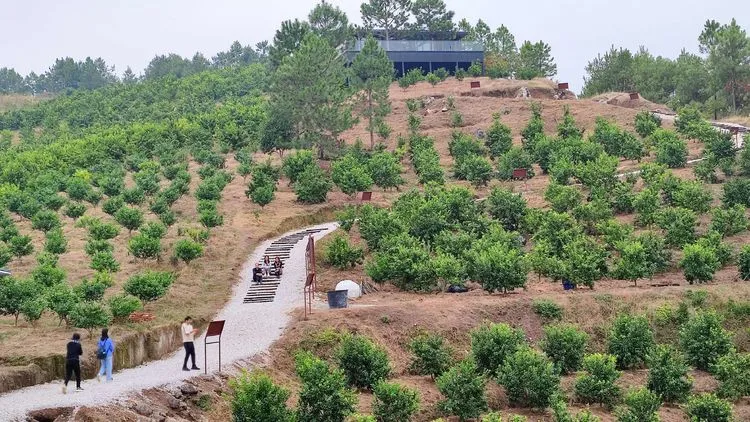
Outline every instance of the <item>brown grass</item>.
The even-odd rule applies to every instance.
[[[52,95],[39,95],[35,96],[23,94],[4,94],[0,96],[0,112],[3,112],[15,109],[31,106],[43,101],[50,99]]]

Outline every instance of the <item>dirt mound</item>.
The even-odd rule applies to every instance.
[[[654,103],[645,99],[640,94],[634,93],[638,98],[631,98],[631,93],[619,92],[609,92],[590,98],[591,101],[639,110],[645,109],[649,111],[672,115],[676,113],[665,105]]]
[[[391,89],[390,96],[393,101],[403,101],[410,98],[431,97],[441,98],[449,96],[458,97],[465,97],[469,96],[477,97],[515,98],[556,99],[576,99],[575,94],[568,90],[558,90],[556,83],[548,79],[538,78],[531,80],[491,79],[486,77],[470,78],[461,81],[451,78],[433,87],[428,82],[421,82],[405,90],[400,88],[395,83]],[[471,88],[472,82],[479,82],[479,88]]]

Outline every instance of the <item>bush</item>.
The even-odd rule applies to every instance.
[[[456,161],[455,169],[456,177],[461,180],[467,180],[477,187],[486,186],[492,178],[493,172],[492,164],[486,157],[475,155],[471,155],[462,158]]]
[[[92,260],[90,268],[98,272],[109,272],[111,273],[120,271],[120,266],[114,257],[111,252],[97,252],[92,256]]]
[[[364,252],[361,248],[353,247],[345,237],[341,236],[336,236],[326,248],[325,251],[325,258],[327,263],[342,270],[361,264],[364,256]]]
[[[415,390],[393,383],[381,382],[374,387],[374,397],[372,406],[373,412],[379,422],[399,422],[410,421],[414,415],[419,409],[419,393]]]
[[[151,221],[153,222],[146,223],[140,230],[141,234],[154,239],[161,239],[167,234],[167,229],[165,225],[161,223]]]
[[[717,391],[719,396],[723,398],[735,401],[745,396],[750,395],[750,354],[742,354],[733,352],[719,358],[714,366],[713,371],[720,384]]]
[[[35,282],[45,287],[48,287],[65,282],[66,274],[64,270],[50,263],[46,263],[39,266],[33,270],[31,275],[32,279]]]
[[[451,366],[453,362],[453,353],[449,346],[445,343],[443,337],[436,334],[428,334],[426,335],[421,335],[413,339],[410,344],[410,349],[414,355],[410,367],[411,371],[419,375],[429,375],[434,379],[446,372]]]
[[[688,245],[683,248],[683,258],[679,263],[679,267],[683,269],[686,280],[691,284],[695,282],[704,283],[713,280],[714,273],[721,266],[716,255],[716,251],[712,248],[697,243]]]
[[[274,384],[270,377],[260,372],[248,373],[244,372],[229,381],[229,385],[232,393],[231,402],[232,422],[253,422],[257,421],[280,422],[292,422],[294,418],[293,412],[287,408],[286,403],[290,395],[289,391]]]
[[[130,189],[126,189],[122,191],[122,198],[124,202],[130,205],[137,205],[142,204],[145,200],[145,193],[140,187],[134,187]]]
[[[107,223],[97,222],[90,225],[88,229],[90,238],[96,240],[109,240],[115,238],[119,234],[119,230],[117,226]]]
[[[81,301],[86,301],[97,302],[102,299],[108,286],[104,283],[98,280],[83,279],[80,283],[73,288],[74,293],[76,294]]]
[[[680,347],[685,354],[688,362],[697,369],[706,371],[710,370],[719,358],[730,353],[733,349],[732,335],[722,327],[722,318],[714,312],[699,312],[692,316],[682,327],[679,334]]]
[[[114,250],[114,246],[106,240],[97,240],[89,239],[85,245],[85,250],[86,254],[93,257],[95,255],[100,252],[112,253]]]
[[[750,245],[744,245],[741,250],[738,256],[737,261],[739,272],[740,278],[743,280],[750,280]]]
[[[139,209],[128,207],[123,207],[115,213],[115,220],[120,224],[131,232],[138,229],[143,223],[143,213]]]
[[[74,327],[88,330],[89,334],[91,338],[94,329],[108,326],[112,321],[112,317],[104,307],[99,302],[79,302],[73,309],[70,315],[71,322]]]
[[[72,202],[68,204],[65,210],[65,215],[70,218],[77,219],[84,215],[87,209],[86,205],[76,202]]]
[[[521,329],[515,329],[504,323],[497,324],[485,324],[471,331],[471,351],[477,367],[483,372],[491,376],[495,376],[504,363],[505,359],[523,346],[526,346],[526,339],[524,333]]]
[[[52,254],[62,254],[66,252],[68,243],[61,229],[56,229],[47,232],[45,237],[44,250]]]
[[[339,223],[339,227],[346,231],[347,233],[350,232],[357,220],[359,214],[358,210],[355,206],[347,205],[342,211],[336,212],[335,216]]]
[[[46,299],[48,308],[58,316],[60,324],[64,321],[67,325],[69,316],[76,305],[79,301],[78,296],[76,295],[71,287],[64,283],[60,283],[48,288],[45,292]]]
[[[118,320],[123,320],[128,318],[132,313],[144,309],[141,300],[133,296],[125,294],[120,294],[109,299],[109,303],[110,311],[114,318]]]
[[[198,221],[206,228],[210,228],[217,227],[223,225],[224,220],[222,215],[215,210],[206,210],[199,213]]]
[[[640,388],[627,393],[624,400],[626,407],[619,409],[617,412],[617,422],[660,422],[657,412],[662,403],[660,397],[645,388]]]
[[[722,201],[725,207],[733,206],[738,204],[746,207],[750,207],[750,178],[739,178],[731,180],[724,184]]]
[[[558,396],[553,401],[552,406],[551,404],[552,410],[553,422],[600,422],[600,419],[592,414],[589,410],[583,410],[574,416],[570,414],[567,408],[567,405],[564,398]]]
[[[732,407],[730,403],[717,397],[712,393],[705,393],[703,394],[694,396],[689,399],[685,411],[692,422],[732,422]]]
[[[138,298],[145,302],[153,301],[163,296],[167,291],[174,280],[174,274],[166,272],[158,272],[146,271],[146,272],[132,276],[126,282],[123,287],[125,292]]]
[[[583,135],[583,130],[578,128],[569,106],[565,105],[564,108],[564,113],[562,122],[557,126],[557,132],[559,137],[565,139],[581,139]]]
[[[455,77],[458,81],[462,81],[464,80],[466,75],[466,71],[462,68],[458,68],[455,72]]]
[[[336,161],[332,164],[332,180],[344,193],[350,196],[362,191],[368,191],[374,183],[366,166],[362,164],[352,155],[348,155],[343,158]]]
[[[33,229],[42,231],[46,233],[47,232],[56,228],[60,228],[60,221],[56,213],[52,211],[46,210],[42,210],[33,215],[31,220]]]
[[[186,239],[181,239],[176,242],[174,246],[174,256],[177,260],[181,260],[189,265],[191,261],[195,260],[203,255],[203,246],[199,243],[192,240]]]
[[[647,188],[637,194],[634,198],[633,203],[633,207],[636,212],[636,221],[639,225],[644,226],[650,225],[656,222],[657,218],[657,213],[661,206],[661,200],[657,189]]]
[[[371,341],[368,337],[356,335],[345,337],[336,353],[338,364],[346,376],[349,385],[360,388],[366,388],[371,389],[381,381],[385,380],[389,376],[391,371],[388,356],[385,350]]]
[[[294,189],[297,196],[297,200],[304,203],[312,204],[316,204],[325,202],[328,194],[332,187],[332,183],[322,170],[316,166],[310,166],[300,176],[299,181],[295,184]]]
[[[478,371],[477,365],[470,358],[453,367],[438,378],[436,382],[439,391],[445,398],[438,405],[439,409],[446,414],[458,416],[460,421],[478,417],[481,413],[487,409],[487,403],[485,393],[486,380]]]
[[[504,387],[511,406],[528,407],[544,409],[550,405],[553,395],[558,391],[560,380],[553,365],[545,355],[530,348],[521,348],[507,358],[499,373],[499,383]]]
[[[401,175],[403,168],[394,154],[386,152],[376,152],[370,159],[367,164],[368,170],[372,178],[375,185],[386,190],[391,188],[395,188],[404,184],[405,182]]]
[[[586,350],[588,339],[588,335],[577,327],[569,324],[557,324],[544,327],[544,336],[541,341],[540,347],[555,365],[558,371],[563,374],[568,374],[577,371],[580,367]]]
[[[346,387],[346,377],[342,371],[336,368],[331,368],[326,362],[315,357],[308,353],[302,353],[296,356],[296,371],[302,382],[298,403],[298,420],[310,422],[344,422],[345,418],[354,412],[357,399],[355,393]]]
[[[653,132],[661,126],[661,119],[649,111],[643,110],[637,114],[635,118],[635,129],[638,134],[643,138],[650,136]]]
[[[512,147],[506,154],[499,158],[497,172],[498,170],[498,178],[502,180],[509,180],[512,178],[513,170],[519,168],[526,169],[529,177],[534,177],[533,166],[533,159],[527,152],[520,148],[516,147]]]
[[[739,204],[737,204],[725,209],[721,208],[716,208],[712,210],[712,220],[708,230],[717,232],[724,236],[730,236],[741,232],[747,230],[748,226],[748,220],[746,216],[746,208]]]
[[[681,168],[686,166],[688,152],[686,143],[675,135],[662,138],[656,144],[656,163],[663,164],[671,168]]]
[[[167,211],[158,215],[160,221],[167,226],[172,226],[176,221],[176,216],[174,212],[170,210]]]
[[[525,287],[529,269],[520,251],[501,244],[494,244],[484,248],[475,248],[471,251],[470,260],[472,264],[470,268],[470,275],[474,281],[480,283],[485,290],[491,293],[498,291],[506,293],[520,287]]]
[[[632,316],[624,314],[616,318],[610,331],[608,338],[608,352],[612,355],[616,357],[618,369],[630,369],[640,367],[644,365],[651,350],[655,345],[653,332],[650,327],[647,318],[642,316]]]
[[[567,212],[580,205],[583,199],[583,195],[579,189],[573,186],[564,186],[553,182],[550,183],[545,191],[544,198],[556,212]]]
[[[551,300],[547,299],[537,299],[532,302],[532,307],[535,313],[541,317],[548,321],[554,320],[558,320],[562,319],[563,314],[564,310],[563,310],[562,306]]]
[[[583,369],[585,372],[576,378],[574,389],[579,400],[584,403],[598,403],[610,407],[619,400],[620,394],[620,388],[616,385],[616,381],[620,378],[621,374],[616,368],[616,357],[611,355],[597,354],[593,354],[584,357],[583,364]]]
[[[159,238],[153,238],[141,233],[134,236],[128,241],[128,251],[135,257],[141,259],[159,259],[161,252],[161,242]]]
[[[688,374],[689,367],[687,365],[684,358],[679,352],[668,346],[657,346],[650,354],[648,361],[649,370],[647,384],[648,389],[659,396],[665,402],[671,403],[684,401],[688,396],[692,388],[692,379]]]

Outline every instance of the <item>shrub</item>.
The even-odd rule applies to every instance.
[[[37,283],[45,287],[49,287],[64,282],[66,277],[66,274],[64,270],[54,265],[48,264],[42,264],[34,269],[31,274],[32,279]]]
[[[541,341],[540,347],[555,365],[558,371],[563,374],[568,374],[576,371],[580,368],[587,345],[588,339],[588,335],[577,327],[569,324],[557,324],[544,327],[544,336]]]
[[[509,401],[511,406],[528,407],[544,409],[550,405],[553,395],[558,391],[560,380],[553,365],[545,355],[530,348],[521,348],[506,359],[499,373],[499,383],[504,386]]]
[[[336,368],[331,368],[326,362],[315,357],[308,353],[302,353],[296,356],[296,371],[302,382],[298,404],[298,420],[312,422],[344,422],[345,418],[354,412],[357,398],[354,392],[346,387],[346,377],[342,371]],[[320,399],[325,396],[325,400]]]
[[[45,291],[45,295],[48,308],[58,316],[60,324],[64,321],[67,325],[69,316],[79,300],[72,288],[65,283],[60,283],[49,288]]]
[[[616,368],[616,357],[611,355],[597,354],[594,354],[584,357],[582,369],[586,372],[576,378],[574,389],[579,400],[584,403],[599,403],[604,405],[611,406],[620,398],[620,388],[615,384],[621,374]]]
[[[199,213],[198,221],[206,228],[210,228],[217,227],[223,225],[224,220],[222,215],[215,210],[206,210]]]
[[[719,358],[733,351],[732,335],[722,327],[722,318],[714,312],[699,312],[692,316],[682,327],[679,334],[680,346],[690,364],[699,370],[709,371]]]
[[[582,203],[583,196],[580,190],[573,186],[565,186],[555,183],[550,183],[547,188],[544,195],[544,199],[549,202],[553,209],[558,212],[566,212],[571,210]]]
[[[592,414],[589,410],[583,410],[575,415],[576,416],[571,415],[567,408],[567,405],[564,398],[557,396],[553,401],[552,406],[551,404],[552,410],[553,422],[600,422],[600,419]]]
[[[115,213],[115,220],[120,224],[131,232],[138,229],[143,223],[143,213],[139,209],[128,207],[123,207]]]
[[[529,177],[533,177],[534,173],[532,168],[533,160],[529,153],[518,147],[513,147],[505,154],[499,158],[497,172],[498,170],[498,178],[502,180],[509,180],[512,178],[513,170],[519,168],[526,169]]]
[[[684,141],[673,135],[659,140],[656,144],[656,163],[663,164],[671,168],[681,168],[686,166],[688,152],[687,147]]]
[[[36,326],[37,321],[39,320],[44,312],[47,308],[46,298],[42,295],[37,294],[35,297],[25,301],[21,305],[20,312],[24,317],[32,326]]]
[[[739,204],[738,204],[725,209],[721,208],[716,208],[712,210],[712,220],[708,230],[717,232],[724,236],[730,236],[741,232],[747,230],[748,226],[748,220],[746,216],[746,208]]]
[[[723,398],[735,401],[744,396],[750,395],[750,354],[742,354],[733,352],[719,358],[714,365],[713,371],[720,384],[717,391],[719,396]]]
[[[89,239],[85,245],[85,250],[86,254],[93,257],[95,255],[100,252],[110,253],[114,251],[114,246],[106,240],[97,240]]]
[[[500,122],[500,116],[496,113],[493,117],[493,123],[487,131],[486,135],[485,144],[489,150],[491,157],[496,158],[501,156],[509,151],[512,146],[512,141],[513,141],[510,128]]]
[[[393,383],[381,382],[374,387],[374,397],[372,406],[373,412],[379,422],[398,422],[409,421],[419,409],[419,393],[415,390]]]
[[[111,252],[96,252],[92,257],[92,261],[90,267],[92,269],[99,272],[117,272],[120,270],[120,266],[114,257]]]
[[[688,245],[683,248],[683,258],[679,263],[679,267],[683,269],[686,280],[691,284],[695,282],[704,283],[712,280],[715,272],[721,266],[716,255],[716,251],[712,248],[697,243]]]
[[[725,207],[733,206],[738,204],[746,207],[750,207],[750,178],[739,178],[731,180],[724,184],[722,201]]]
[[[354,387],[371,389],[381,381],[385,380],[389,376],[391,371],[388,356],[385,350],[366,337],[357,335],[353,335],[345,337],[336,353],[338,364],[346,376],[349,384]]]
[[[297,200],[304,203],[313,204],[322,203],[326,201],[327,195],[332,187],[332,183],[322,170],[316,166],[309,166],[300,176],[299,181],[295,184],[294,189],[297,196]]]
[[[455,72],[455,78],[459,81],[463,81],[466,75],[466,71],[462,68],[458,68]]]
[[[647,188],[637,194],[634,198],[633,203],[633,207],[636,212],[636,221],[639,225],[644,226],[650,225],[656,222],[657,218],[657,212],[661,206],[661,200],[658,191],[651,188]]]
[[[702,183],[695,181],[684,181],[679,184],[677,189],[672,196],[672,201],[675,206],[680,207],[694,211],[696,213],[701,214],[709,211],[711,207],[711,203],[713,198],[710,192],[705,189]]]
[[[350,232],[357,220],[359,214],[358,210],[355,206],[347,205],[343,210],[336,213],[335,215],[340,227],[347,232]]]
[[[45,237],[44,250],[52,254],[62,254],[66,252],[68,243],[61,229],[56,229],[47,232]]]
[[[419,335],[410,342],[410,349],[414,355],[411,363],[410,370],[419,375],[429,375],[434,379],[446,372],[451,366],[453,362],[453,353],[449,346],[445,343],[443,337],[436,334]]]
[[[653,132],[661,126],[661,118],[646,110],[642,110],[636,115],[635,120],[635,129],[638,134],[643,138],[650,136]]]
[[[174,212],[170,210],[167,211],[158,215],[160,221],[167,226],[172,226],[176,221],[176,216]]]
[[[89,301],[96,302],[102,299],[108,286],[101,281],[95,280],[83,279],[80,283],[73,288],[74,293],[76,294],[81,301]]]
[[[336,236],[326,248],[325,253],[326,262],[331,265],[342,270],[347,268],[354,267],[362,262],[364,255],[364,251],[360,248],[351,246],[348,240],[342,236]]]
[[[141,234],[148,237],[156,239],[161,239],[167,234],[167,229],[165,225],[161,223],[151,221],[153,222],[146,223],[140,230]]]
[[[645,388],[640,388],[627,393],[624,400],[626,407],[620,409],[616,412],[618,422],[660,422],[657,412],[662,403],[660,397],[652,392]]]
[[[506,358],[512,354],[521,347],[526,345],[526,339],[522,330],[513,328],[505,323],[497,324],[485,324],[471,331],[471,351],[477,367],[482,371],[492,376],[496,375],[498,371],[504,363]]]
[[[77,219],[84,215],[87,209],[87,208],[84,204],[76,202],[72,202],[68,204],[65,210],[65,215],[73,219]]]
[[[491,162],[485,157],[476,155],[469,155],[456,161],[455,172],[457,178],[469,181],[475,186],[486,186],[492,178],[493,170]]]
[[[145,192],[141,188],[136,186],[130,189],[126,189],[122,191],[122,198],[124,202],[130,205],[137,205],[142,204],[145,200]]]
[[[608,338],[608,352],[612,355],[616,357],[618,368],[623,369],[629,369],[643,366],[646,361],[648,355],[655,344],[653,333],[649,325],[647,318],[642,316],[632,316],[624,314],[616,318],[610,331]]]
[[[159,259],[161,252],[161,242],[159,238],[153,238],[141,233],[134,236],[128,241],[128,251],[135,257],[141,259]]]
[[[563,314],[564,310],[563,310],[562,306],[551,300],[547,299],[537,299],[532,302],[532,307],[535,313],[546,320],[550,321],[553,320],[558,320],[562,319]]]
[[[713,231],[709,231],[695,243],[705,248],[713,250],[720,267],[724,266],[730,262],[732,258],[732,248],[727,243],[723,242],[720,233]]]
[[[405,182],[401,175],[402,171],[402,167],[395,155],[387,152],[376,152],[370,159],[367,164],[368,170],[372,178],[375,185],[386,190],[391,188],[395,188],[404,184]]]
[[[694,396],[689,399],[685,411],[692,422],[732,422],[732,407],[730,403],[717,397],[712,393],[705,393],[703,394]]]
[[[290,395],[289,391],[274,384],[270,377],[260,372],[242,373],[228,382],[232,393],[231,404],[232,420],[236,422],[252,422],[257,421],[280,422],[292,422],[294,419],[292,411],[288,409],[286,403]]]
[[[157,272],[148,271],[135,275],[129,278],[123,286],[125,292],[140,299],[145,302],[153,301],[163,296],[167,291],[174,280],[174,274],[166,272]]]
[[[557,132],[559,137],[565,139],[581,139],[583,135],[583,130],[578,128],[569,106],[565,105],[564,108],[564,113],[562,121],[557,128]]]
[[[438,405],[439,409],[446,414],[458,416],[460,421],[478,417],[481,413],[487,409],[487,403],[485,393],[486,380],[478,371],[477,365],[470,358],[453,367],[438,378],[436,382],[439,391],[445,397]]]
[[[189,265],[191,261],[195,260],[203,255],[203,246],[199,243],[195,241],[187,239],[181,239],[176,242],[174,246],[174,256],[177,260],[181,260]]]
[[[42,231],[46,233],[47,232],[56,228],[60,228],[60,222],[58,217],[56,213],[52,211],[46,210],[42,210],[33,215],[31,220],[33,229]]]
[[[684,358],[679,352],[668,346],[657,346],[649,356],[648,362],[649,370],[647,384],[647,388],[659,396],[664,401],[669,403],[676,402],[680,402],[686,399],[692,388],[692,380],[688,374],[689,367],[687,365]]]
[[[526,201],[520,194],[516,194],[506,189],[495,187],[491,192],[485,203],[486,208],[491,216],[500,222],[505,229],[510,231],[514,230],[518,230],[526,215],[527,211],[527,205]]]
[[[125,294],[120,294],[109,299],[109,303],[110,311],[114,318],[120,320],[128,318],[132,313],[144,309],[141,300],[133,296]]]
[[[332,181],[346,194],[351,196],[361,191],[368,191],[374,183],[365,165],[361,164],[354,155],[348,155],[332,164]]]
[[[470,258],[471,262],[470,273],[472,279],[480,283],[485,290],[491,293],[498,291],[506,293],[520,287],[525,287],[529,269],[520,251],[500,244],[495,244],[484,248],[475,248],[471,251]]]
[[[742,247],[742,248],[738,256],[737,261],[740,277],[743,280],[750,280],[750,245],[746,245]]]
[[[433,87],[437,85],[437,84],[441,82],[441,78],[434,74],[435,73],[430,72],[425,76],[425,80],[433,86]]]
[[[108,326],[112,321],[112,317],[104,307],[99,302],[79,302],[73,309],[70,315],[71,324],[75,327],[85,329],[89,332],[89,337],[91,337],[94,329]]]
[[[117,226],[107,223],[97,222],[90,225],[88,229],[90,238],[94,240],[107,240],[115,238],[119,234],[119,230]]]

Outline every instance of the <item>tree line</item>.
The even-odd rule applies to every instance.
[[[684,49],[676,59],[653,55],[644,46],[634,53],[628,49],[612,47],[609,51],[591,60],[585,68],[587,75],[584,79],[583,96],[589,96],[612,91],[637,91],[645,98],[658,103],[664,103],[676,108],[691,104],[697,104],[703,112],[714,115],[736,113],[750,106],[750,39],[744,29],[733,19],[729,24],[722,24],[713,20],[707,21],[698,39],[700,55],[691,53]]]

